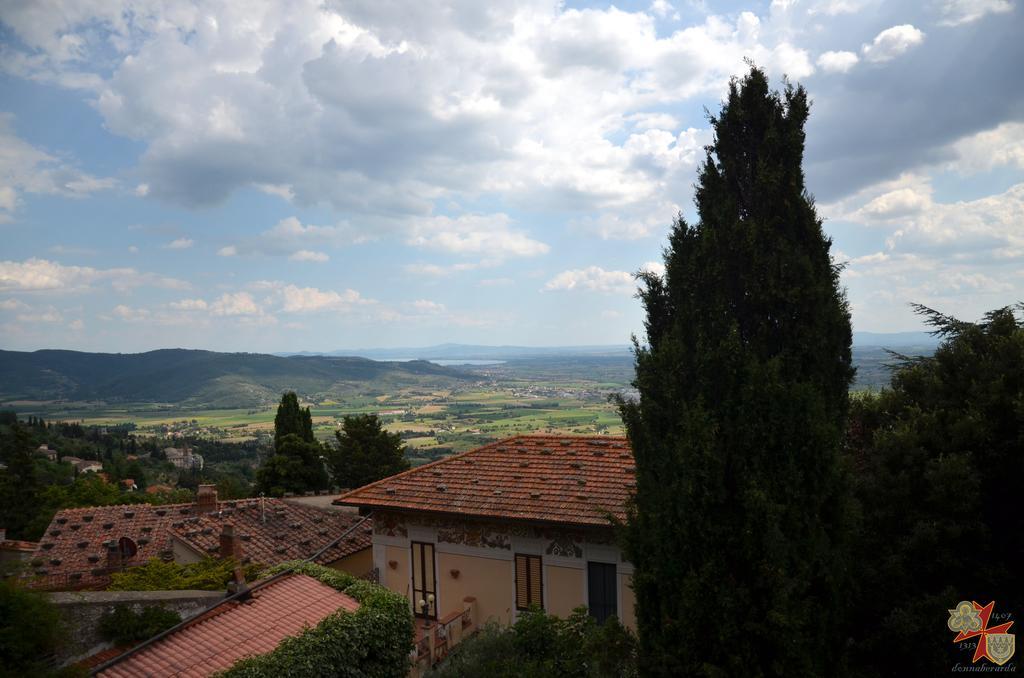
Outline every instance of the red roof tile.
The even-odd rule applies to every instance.
[[[137,546],[137,554],[126,562],[128,566],[145,564],[150,558],[172,558],[172,536],[184,542],[199,554],[218,557],[219,537],[224,524],[231,522],[242,537],[243,556],[250,561],[267,565],[309,557],[338,537],[358,520],[358,516],[289,503],[279,499],[267,498],[262,512],[259,498],[219,502],[217,513],[197,514],[196,504],[147,505],[141,504],[65,509],[55,515],[32,557],[33,574],[40,576],[42,585],[48,588],[85,588],[106,583],[107,545],[127,536]],[[316,560],[321,563],[329,563],[370,546],[372,525],[368,522]]]
[[[360,517],[279,500],[267,499],[264,511],[260,509],[259,500],[239,501],[234,508],[223,508],[219,513],[194,515],[172,524],[171,530],[174,535],[202,553],[215,556],[219,550],[219,537],[224,522],[231,522],[242,541],[244,554],[254,562],[270,565],[290,560],[307,558],[348,530]],[[368,522],[357,529],[317,559],[319,563],[329,563],[371,546],[372,540],[372,524]]]
[[[251,598],[243,602],[229,601],[212,608],[161,639],[127,656],[96,675],[111,677],[175,676],[188,677],[207,676],[226,669],[247,656],[264,654],[273,650],[287,637],[297,635],[306,627],[314,627],[330,614],[340,610],[355,611],[359,605],[354,599],[306,575],[290,574],[283,577],[254,585]]]
[[[530,435],[510,438],[404,472],[352,491],[335,500],[336,504],[410,511],[423,511],[471,516],[578,525],[608,525],[608,513],[624,519],[624,506],[635,485],[635,462],[626,438]]]

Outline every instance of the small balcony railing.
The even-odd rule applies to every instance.
[[[417,641],[415,650],[417,666],[423,670],[445,659],[455,646],[475,631],[476,599],[471,596],[464,599],[462,609],[455,610],[444,616],[428,627],[424,625],[420,627],[423,635]]]

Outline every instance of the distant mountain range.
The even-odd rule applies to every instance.
[[[544,347],[534,347],[507,345],[498,346],[446,343],[433,346],[418,347],[360,349],[345,349],[319,353],[307,351],[275,354],[283,356],[355,356],[377,360],[508,360],[522,358],[572,356],[605,356],[628,355],[632,349],[629,344]],[[876,347],[896,349],[908,347],[935,347],[939,341],[928,332],[910,332],[888,333],[853,332],[853,343],[855,347]]]
[[[308,397],[329,397],[359,394],[382,394],[413,386],[444,388],[478,378],[477,374],[428,361],[508,361],[508,366],[519,365],[520,379],[532,374],[527,367],[543,364],[549,374],[555,362],[564,373],[575,378],[582,372],[591,377],[595,369],[614,366],[625,384],[633,371],[629,345],[540,347],[443,344],[430,347],[333,351],[326,354],[301,353],[276,355],[168,349],[132,354],[91,353],[60,350],[21,352],[0,350],[0,402],[43,401],[170,404],[198,408],[262,407],[276,402],[284,390],[294,390]],[[937,342],[933,336],[920,332],[888,334],[854,333],[854,362],[858,369],[858,387],[877,387],[888,382],[891,357],[883,348],[914,354],[930,354]]]
[[[359,357],[296,356],[292,357],[245,353],[222,353],[196,350],[165,349],[135,354],[112,354],[54,350],[28,352],[0,351],[0,401],[89,401],[145,403],[170,403],[199,407],[256,407],[276,402],[284,390],[293,390],[308,395],[337,395],[429,383],[433,385],[454,384],[470,378],[466,373],[424,361],[398,362],[381,362]]]
[[[629,354],[631,347],[627,344],[615,345],[583,346],[533,347],[505,345],[497,346],[446,343],[428,347],[383,348],[371,349],[346,349],[320,353],[307,351],[275,354],[283,356],[354,356],[376,360],[503,360],[532,357],[625,355]]]

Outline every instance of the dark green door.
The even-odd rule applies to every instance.
[[[610,616],[617,615],[617,587],[616,566],[612,564],[593,562],[588,562],[588,604],[590,615],[594,617],[599,624],[604,622]]]

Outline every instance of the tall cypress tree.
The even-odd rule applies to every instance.
[[[279,445],[282,439],[288,435],[296,435],[307,442],[314,442],[312,427],[311,414],[309,408],[301,408],[295,392],[287,392],[283,394],[275,418],[275,447]]]
[[[771,92],[765,73],[755,67],[741,80],[731,82],[722,111],[710,120],[715,136],[702,166],[696,191],[697,223],[676,219],[665,254],[665,277],[643,272],[646,342],[636,346],[636,382],[640,399],[620,405],[638,467],[636,496],[624,534],[634,573],[643,672],[648,675],[825,675],[835,673],[841,642],[838,631],[845,563],[842,547],[846,496],[838,459],[852,374],[850,313],[812,200],[805,190],[802,159],[809,102],[802,86]]]
[[[257,472],[257,490],[274,496],[289,492],[300,492],[325,489],[329,481],[323,460],[325,449],[314,437],[310,408],[300,408],[297,396],[294,392],[286,392],[282,397],[275,418],[274,453],[265,460]]]

